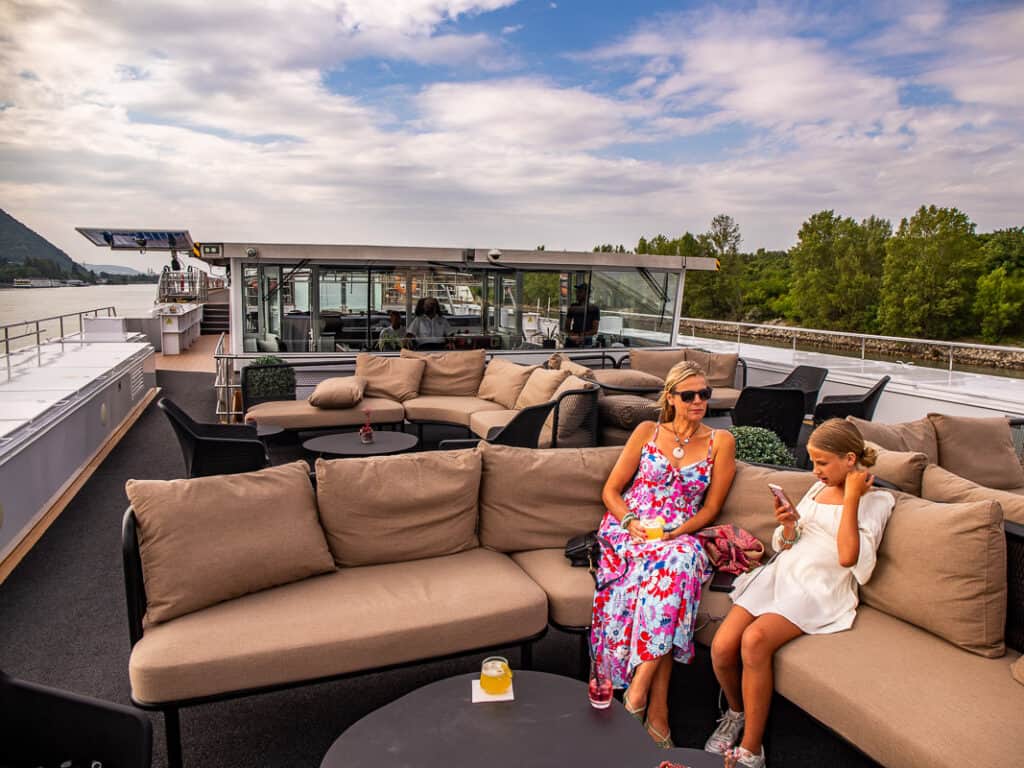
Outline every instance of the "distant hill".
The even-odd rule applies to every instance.
[[[71,274],[75,272],[76,264],[66,253],[0,209],[0,262],[6,261],[11,264],[25,264],[29,259],[50,261],[55,264],[63,272]]]
[[[92,271],[98,275],[103,271],[110,275],[142,275],[143,273],[132,268],[118,265],[110,265],[88,264],[83,263],[81,266],[86,269]]]

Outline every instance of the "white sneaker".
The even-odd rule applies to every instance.
[[[727,708],[725,713],[718,721],[718,725],[705,744],[705,751],[717,754],[723,754],[735,745],[745,724],[745,714],[741,712],[735,712]]]
[[[745,768],[766,768],[766,760],[763,747],[761,749],[759,754],[755,755],[742,747],[738,747],[735,751],[736,759],[736,765]]]

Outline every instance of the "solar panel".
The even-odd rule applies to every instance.
[[[76,230],[96,246],[108,247],[114,250],[156,250],[165,251],[176,250],[191,251],[193,243],[190,233],[186,230],[165,230],[94,228],[77,227]]]

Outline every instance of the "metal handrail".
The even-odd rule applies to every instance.
[[[3,357],[8,357],[11,352],[10,343],[23,338],[36,337],[35,346],[41,346],[43,329],[42,324],[56,320],[59,324],[59,339],[66,338],[64,319],[74,317],[78,318],[78,334],[82,332],[82,318],[88,316],[99,317],[101,312],[106,312],[107,317],[116,316],[116,309],[113,305],[25,321],[21,321],[0,325],[3,335],[1,341],[4,345]],[[27,327],[32,325],[36,326],[33,331],[11,336],[10,329],[17,327]]]
[[[158,286],[158,302],[169,302],[185,300],[192,300],[201,303],[207,301],[210,282],[205,271],[172,271],[168,269],[160,274]]]
[[[233,363],[236,358],[234,354],[225,351],[226,333],[221,333],[214,350],[215,370],[216,414],[221,422],[234,423],[244,414],[244,410],[235,407],[235,392],[241,393],[241,383],[236,381]]]

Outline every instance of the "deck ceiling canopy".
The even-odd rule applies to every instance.
[[[114,250],[192,251],[194,243],[188,230],[162,230],[140,229],[96,228],[77,227],[76,230],[96,246],[110,248]]]

